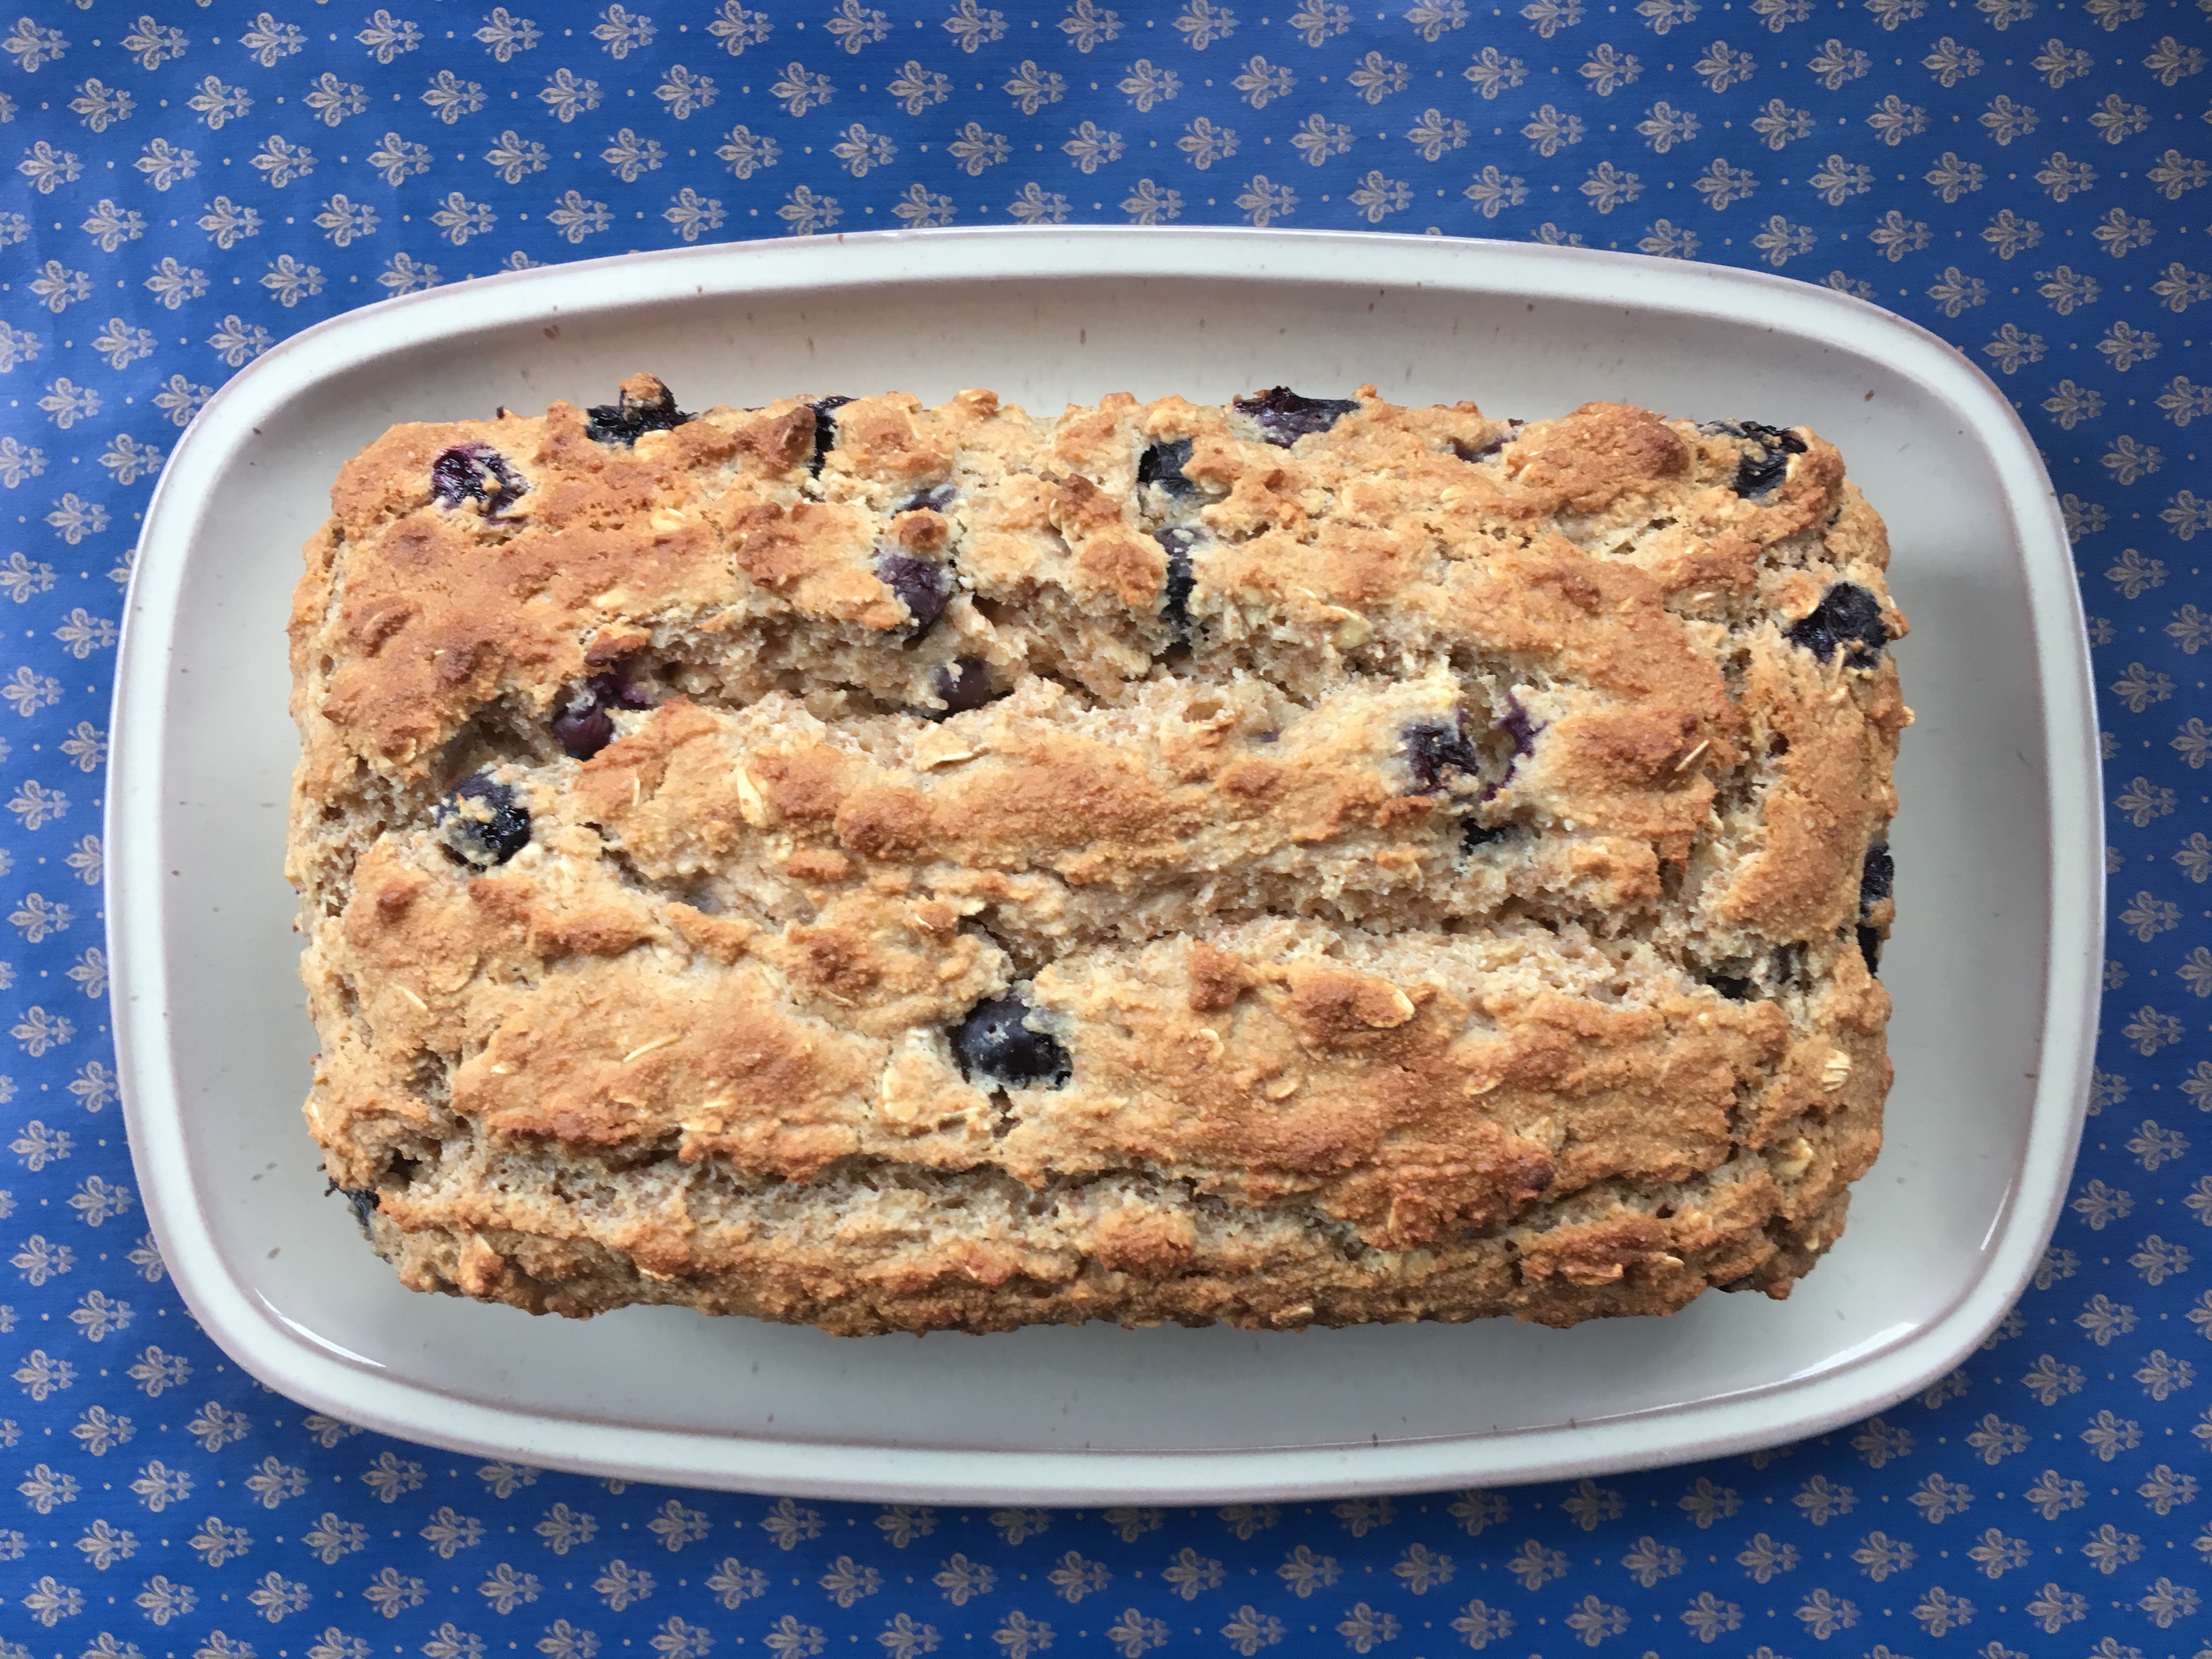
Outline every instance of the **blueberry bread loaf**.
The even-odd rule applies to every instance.
[[[1891,911],[1886,833],[1900,727],[1884,529],[1830,446],[1804,429],[1673,419],[1608,403],[1540,422],[1273,391],[1219,407],[1119,397],[1042,416],[970,391],[933,410],[903,394],[684,411],[644,374],[609,406],[395,428],[343,468],[295,599],[294,711],[303,736],[289,847],[321,1049],[306,1112],[332,1178],[406,1284],[569,1316],[665,1302],[857,1333],[1099,1320],[1279,1327],[1510,1314],[1548,1324],[1679,1309],[1711,1285],[1783,1295],[1842,1231],[1849,1187],[1879,1149],[1887,1000],[1873,974]]]

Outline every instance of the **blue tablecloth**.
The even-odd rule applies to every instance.
[[[2211,1097],[2211,587],[2212,481],[2196,449],[2212,417],[2207,204],[2209,0],[1454,0],[867,3],[331,6],[36,2],[0,42],[0,800],[2,1162],[0,1419],[0,1657],[420,1654],[817,1653],[1255,1651],[1783,1654],[2176,1656],[2206,1644],[2210,1369]],[[365,1435],[267,1392],[222,1360],[174,1297],[133,1194],[109,1049],[99,821],[112,648],[138,520],[164,456],[214,386],[288,332],[347,307],[496,269],[715,238],[1012,221],[1282,224],[1531,238],[1762,267],[1875,298],[1953,339],[2014,399],[2045,450],[2075,537],[2102,696],[2113,905],[2102,1066],[2068,1218],[2021,1305],[1962,1370],[1864,1425],[1749,1459],[1560,1486],[1315,1505],[1060,1512],[847,1506],[649,1489],[474,1461]]]

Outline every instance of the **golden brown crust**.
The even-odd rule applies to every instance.
[[[538,416],[396,428],[343,470],[294,604],[294,708],[304,737],[290,844],[322,1053],[307,1113],[334,1179],[375,1195],[374,1241],[410,1284],[574,1316],[653,1301],[866,1331],[1107,1319],[1277,1325],[1508,1314],[1547,1323],[1678,1308],[1713,1284],[1783,1293],[1840,1232],[1848,1187],[1879,1150],[1887,1001],[1863,958],[1894,908],[1860,872],[1895,807],[1889,776],[1901,726],[1881,526],[1818,437],[1679,422],[1611,403],[1522,427],[1455,408],[1399,409],[1364,390],[1352,412],[1286,446],[1249,410],[1118,398],[1044,419],[974,392],[933,410],[902,395],[708,411],[624,443],[566,403]],[[964,1023],[1012,1005],[1012,1051]],[[623,410],[672,410],[656,380],[636,376]]]

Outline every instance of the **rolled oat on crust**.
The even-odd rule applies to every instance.
[[[1118,396],[1042,417],[972,391],[933,410],[901,393],[685,412],[643,374],[609,407],[395,428],[343,469],[292,615],[293,711],[303,735],[289,837],[320,1055],[306,1112],[329,1170],[406,1285],[573,1316],[654,1302],[867,1333],[1106,1320],[1276,1327],[1510,1315],[1548,1324],[1680,1309],[1712,1285],[1783,1295],[1842,1232],[1849,1188],[1879,1150],[1888,999],[1871,973],[1889,923],[1891,771],[1901,727],[1884,530],[1830,446],[1806,430],[1672,419],[1603,402],[1543,422],[1273,391],[1219,408]]]

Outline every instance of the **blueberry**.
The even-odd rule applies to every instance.
[[[1413,793],[1428,794],[1437,793],[1454,774],[1474,775],[1480,770],[1480,757],[1460,726],[1425,721],[1407,726],[1404,733],[1408,768],[1414,784]]]
[[[552,732],[568,755],[580,760],[588,760],[614,740],[617,730],[611,717],[594,702],[566,709],[554,716],[550,724]]]
[[[648,377],[640,377],[655,389],[641,397],[630,388],[635,382],[625,383],[617,404],[588,407],[586,434],[593,441],[611,445],[632,446],[647,432],[672,429],[696,417],[678,410],[672,393],[664,386]]]
[[[1308,398],[1279,386],[1252,398],[1234,399],[1233,407],[1252,417],[1261,428],[1265,442],[1289,448],[1297,438],[1310,433],[1328,431],[1342,416],[1354,412],[1360,407],[1356,400]]]
[[[1170,526],[1157,532],[1155,538],[1167,552],[1169,560],[1164,586],[1164,613],[1178,636],[1187,636],[1192,625],[1187,605],[1195,586],[1190,550],[1199,538],[1198,531]]]
[[[1504,731],[1513,739],[1516,755],[1524,757],[1533,754],[1535,738],[1541,726],[1528,713],[1513,693],[1507,693],[1507,712],[1495,724],[1494,729]]]
[[[1765,498],[1787,477],[1788,450],[1746,451],[1729,487],[1740,496],[1755,499]]]
[[[531,818],[510,787],[481,774],[463,781],[438,807],[436,816],[439,834],[448,855],[463,863],[485,868],[504,864],[528,844],[531,837]]]
[[[445,508],[457,507],[465,497],[485,502],[487,518],[497,518],[505,507],[529,490],[529,484],[514,471],[506,458],[487,444],[472,442],[449,448],[440,454],[431,467],[431,492],[434,501]]]
[[[944,514],[958,500],[960,492],[955,485],[946,483],[917,493],[898,510],[902,512],[926,510]]]
[[[1031,1011],[1018,996],[1011,994],[976,1004],[953,1033],[953,1045],[963,1077],[974,1081],[977,1077],[1007,1087],[1024,1087],[1042,1082],[1054,1089],[1065,1086],[1072,1079],[1072,1060],[1063,1045],[1048,1033],[1032,1030],[1024,1022]]]
[[[991,687],[987,665],[979,659],[963,657],[939,668],[933,681],[937,696],[945,702],[945,714],[966,712],[981,707],[991,698]]]
[[[1462,853],[1472,853],[1479,847],[1494,843],[1509,837],[1516,826],[1510,823],[1493,826],[1484,826],[1470,817],[1462,820]]]
[[[1408,729],[1408,757],[1421,793],[1431,793],[1450,770],[1475,775],[1480,767],[1480,757],[1462,728],[1450,730],[1435,725]],[[1541,727],[1510,690],[1506,695],[1506,711],[1490,728],[1508,734],[1515,748],[1502,773],[1483,784],[1478,799],[1486,803],[1511,781],[1521,757],[1533,755],[1535,739]],[[1470,818],[1463,820],[1462,849],[1468,850],[1501,837],[1510,825],[1484,830]]]
[[[1839,649],[1846,649],[1850,666],[1873,668],[1889,637],[1880,603],[1863,587],[1846,582],[1830,587],[1813,612],[1785,630],[1785,638],[1826,662],[1834,658]]]
[[[549,722],[553,734],[570,757],[580,760],[589,759],[615,739],[616,727],[610,711],[617,708],[641,708],[651,706],[651,699],[614,672],[592,676],[584,691]]]
[[[1751,422],[1711,422],[1702,424],[1699,430],[1708,435],[1725,435],[1744,439],[1750,447],[1742,453],[1731,487],[1738,495],[1757,498],[1769,494],[1786,476],[1789,455],[1807,453],[1806,442],[1792,432]]]
[[[486,479],[474,456],[487,447],[473,443],[448,448],[438,456],[431,466],[430,495],[441,507],[453,507],[465,497],[483,499]]]
[[[1778,448],[1789,453],[1807,453],[1807,444],[1792,430],[1771,427],[1758,422],[1747,421],[1736,423],[1741,435],[1771,449]]]
[[[378,1210],[379,1196],[374,1188],[349,1189],[341,1188],[334,1178],[326,1178],[325,1197],[334,1194],[342,1194],[348,1201],[364,1235],[371,1236],[371,1218]]]
[[[1894,860],[1887,842],[1876,842],[1870,846],[1864,858],[1859,897],[1859,912],[1862,917],[1869,913],[1874,906],[1892,896],[1894,871]]]
[[[878,552],[874,564],[876,576],[898,596],[913,618],[909,639],[918,639],[934,623],[945,608],[951,586],[950,573],[943,565],[891,551]]]
[[[1156,443],[1147,447],[1139,458],[1136,477],[1139,487],[1154,483],[1174,496],[1189,495],[1198,489],[1197,484],[1185,477],[1182,469],[1192,458],[1192,440],[1186,438],[1165,443]]]
[[[647,692],[630,683],[620,672],[604,672],[592,677],[587,684],[592,694],[601,708],[611,708],[645,709],[654,706],[653,697]]]
[[[831,412],[854,401],[850,397],[834,396],[810,404],[816,418],[812,453],[808,465],[810,475],[819,477],[828,454],[836,441],[836,428]]]
[[[1465,445],[1457,440],[1449,440],[1449,447],[1459,459],[1471,463],[1481,460],[1501,452],[1506,444],[1517,439],[1526,422],[1515,417],[1506,422],[1507,429],[1480,446]]]
[[[1863,866],[1858,910],[1860,923],[1856,928],[1856,942],[1870,973],[1877,970],[1883,941],[1879,930],[1864,923],[1875,904],[1892,896],[1895,862],[1886,841],[1870,845]]]

